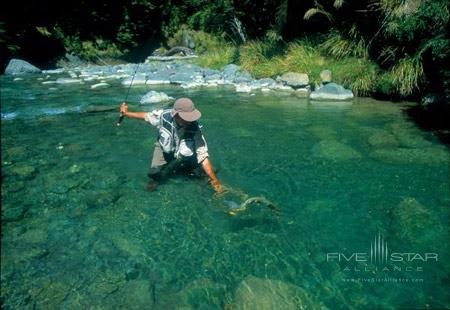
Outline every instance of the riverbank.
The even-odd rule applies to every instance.
[[[234,64],[229,64],[219,70],[202,67],[189,60],[174,60],[170,58],[169,61],[146,61],[145,63],[110,65],[99,66],[95,65],[78,66],[69,68],[60,68],[53,70],[42,70],[43,77],[38,78],[43,85],[48,85],[50,91],[54,85],[90,83],[92,89],[110,87],[109,80],[119,80],[124,87],[144,85],[173,84],[178,85],[182,88],[187,89],[201,87],[217,87],[223,85],[232,85],[236,92],[246,93],[278,91],[287,92],[302,97],[307,97],[315,93],[311,89],[308,75],[294,73],[278,76],[277,79],[267,78],[256,79],[249,72]],[[337,85],[334,87],[343,93],[332,93],[333,97],[321,99],[341,100],[353,98],[351,92],[346,93]],[[321,87],[321,92],[328,87],[333,87],[334,83]],[[16,81],[21,81],[21,77],[17,74]],[[316,90],[320,87],[316,85]]]

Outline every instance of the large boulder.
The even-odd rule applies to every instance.
[[[317,302],[313,302],[311,296],[301,288],[291,284],[288,284],[278,280],[263,279],[252,276],[247,276],[240,284],[237,288],[235,294],[232,307],[234,309],[281,309],[285,310],[294,309],[325,309],[327,308]]]
[[[311,92],[310,97],[310,99],[317,100],[348,100],[353,98],[354,96],[351,90],[346,89],[342,86],[332,82],[325,85],[319,88],[318,90]]]
[[[163,92],[150,91],[140,99],[140,104],[149,104],[163,102],[173,100],[174,98],[169,96]]]
[[[27,62],[23,60],[17,59],[11,59],[6,68],[4,74],[9,75],[14,75],[26,73],[41,73],[40,69]]]
[[[298,88],[307,87],[309,84],[309,78],[307,74],[302,73],[290,72],[286,72],[288,73],[284,73],[281,77],[277,78],[277,81],[279,81],[286,85],[290,86],[295,89]]]

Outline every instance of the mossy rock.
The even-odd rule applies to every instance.
[[[14,166],[11,170],[11,172],[19,178],[23,180],[29,180],[33,179],[36,175],[37,173],[37,169],[31,166],[22,164],[18,164],[20,165]]]
[[[342,161],[362,158],[362,156],[359,152],[352,148],[344,144],[337,141],[331,140],[323,140],[314,146],[312,150],[313,156],[317,158],[321,158],[333,161]]]
[[[432,237],[428,234],[434,230],[437,219],[432,213],[432,212],[414,198],[408,197],[402,200],[397,207],[394,208],[390,213],[392,220],[391,225],[397,236],[411,243],[415,243],[419,244],[428,241],[432,241]]]
[[[371,157],[379,161],[394,164],[415,164],[438,165],[448,163],[450,159],[448,151],[442,148],[432,147],[423,149],[399,148],[388,148],[378,149],[374,151],[370,154]]]
[[[126,282],[115,295],[118,297],[114,301],[114,306],[120,309],[152,309],[154,302],[152,294],[152,289],[149,281],[145,280],[131,280]]]
[[[368,142],[371,146],[378,147],[395,147],[399,146],[399,143],[395,136],[386,131],[377,131],[377,132],[373,134],[369,137]]]
[[[313,126],[309,127],[306,129],[315,136],[322,140],[334,140],[337,138],[337,134],[336,130],[330,128],[330,127],[318,125]]]
[[[80,153],[80,154],[86,151],[88,147],[87,146],[82,144],[72,143],[73,144],[69,144],[64,147],[64,150],[69,153]]]
[[[98,274],[95,278],[95,282],[90,285],[89,289],[92,294],[99,297],[105,297],[115,292],[124,285],[126,281],[125,279],[125,275],[120,273],[114,272],[108,269],[106,272]]]
[[[225,294],[226,288],[224,285],[216,283],[207,278],[201,278],[193,281],[188,284],[180,291],[174,294],[162,294],[155,304],[161,309],[221,309],[225,299]]]
[[[63,308],[63,304],[66,297],[71,291],[71,287],[61,282],[50,281],[48,280],[44,283],[43,283],[38,287],[28,290],[28,292],[33,300],[35,301],[36,308],[41,309],[59,309]]]
[[[409,124],[393,123],[390,127],[393,134],[400,143],[400,145],[406,148],[428,148],[432,146],[432,142],[425,139],[421,134],[422,134],[418,129],[413,127]]]
[[[294,285],[285,283],[277,280],[263,279],[252,276],[248,276],[240,283],[235,292],[232,307],[234,309],[250,309],[267,310],[276,309],[280,310],[309,309],[325,309],[327,308],[318,302],[314,302],[307,292],[301,288]]]
[[[143,254],[145,254],[144,249],[140,246],[140,242],[137,240],[126,238],[120,235],[112,235],[111,239],[117,247],[119,249],[125,252],[129,255],[133,256],[137,256]]]
[[[50,192],[57,194],[64,194],[75,188],[79,187],[83,182],[82,178],[78,179],[71,177],[66,176],[62,179],[58,180],[53,180],[53,184],[49,184],[50,190]]]
[[[48,234],[46,230],[38,229],[28,229],[24,234],[20,236],[21,241],[28,243],[43,243],[47,241]]]
[[[7,148],[6,153],[10,158],[14,158],[21,157],[26,155],[27,151],[26,147],[22,146],[17,146],[15,147]]]
[[[28,208],[28,207],[24,205],[20,205],[16,207],[13,207],[3,208],[2,213],[2,217],[1,215],[2,222],[10,222],[19,221],[23,219],[25,215]]]

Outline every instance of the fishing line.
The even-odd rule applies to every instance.
[[[131,87],[133,83],[134,79],[140,65],[140,63],[138,63],[135,70],[131,81],[127,91],[125,99],[123,104],[125,104],[127,101]],[[118,123],[117,121],[116,126],[120,126],[121,123],[124,117],[124,115],[121,115],[119,118]]]

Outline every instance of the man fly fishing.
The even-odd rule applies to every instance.
[[[154,145],[154,149],[150,171],[148,175],[152,180],[149,184],[148,189],[153,191],[160,182],[164,181],[169,175],[175,171],[192,172],[198,172],[199,168],[204,171],[209,178],[211,185],[217,193],[222,193],[224,189],[215,174],[210,161],[206,141],[201,131],[201,127],[197,122],[201,115],[200,111],[196,109],[191,99],[187,98],[178,98],[171,109],[157,109],[150,112],[129,112],[126,102],[122,103],[120,108],[121,118],[118,125],[123,117],[142,119],[148,123],[158,128],[159,133],[157,140]]]

